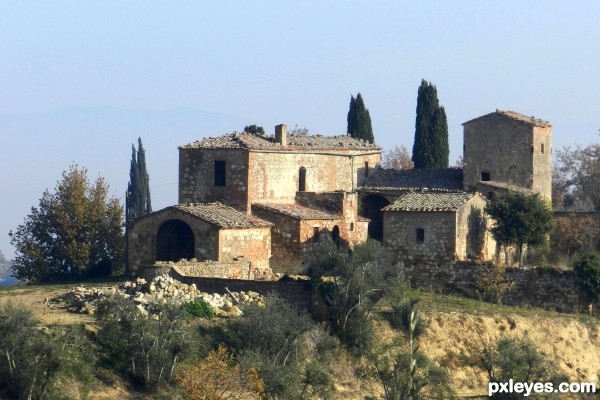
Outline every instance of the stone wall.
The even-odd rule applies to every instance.
[[[488,229],[492,224],[490,218],[485,215],[484,210],[487,202],[480,196],[475,196],[469,203],[459,208],[456,214],[456,225],[457,229],[456,236],[456,247],[455,254],[457,260],[477,259],[478,260],[490,260],[494,259],[496,248],[496,242]]]
[[[502,304],[540,307],[545,309],[569,312],[585,310],[589,303],[586,295],[576,286],[575,275],[572,271],[560,271],[552,269],[541,268],[535,269],[507,268],[507,277],[515,284],[505,295],[502,300]],[[406,277],[412,287],[425,288],[430,288],[450,293],[456,293],[474,298],[479,298],[476,284],[483,269],[482,264],[476,264],[465,262],[451,262],[443,264],[434,263],[416,264],[406,263],[404,268]]]
[[[193,259],[191,260],[182,260],[175,263],[157,262],[154,266],[148,268],[156,268],[160,269],[165,268],[169,269],[172,268],[182,276],[197,277],[234,279],[254,279],[252,264],[249,260],[241,259],[227,262],[207,261],[197,261]]]
[[[319,294],[312,289],[311,284],[307,281],[266,281],[231,279],[188,277],[171,270],[170,274],[173,278],[190,285],[194,283],[199,290],[209,293],[225,294],[228,290],[232,292],[246,292],[251,291],[266,295],[275,293],[290,303],[302,308],[307,309],[319,320],[323,321],[327,321],[329,317],[327,308]]]
[[[224,261],[231,260],[242,257],[252,261],[253,268],[262,270],[270,268],[269,261],[271,254],[271,228],[255,228],[253,229],[223,229],[219,231],[219,253],[218,260]]]
[[[248,207],[248,151],[236,149],[179,149],[179,203],[200,202],[205,203],[219,201],[236,209],[246,211]],[[225,161],[225,186],[215,186],[215,161]]]
[[[260,152],[254,151],[249,153],[249,182],[248,195],[251,202],[257,201],[262,202],[293,202],[299,189],[299,172],[301,167],[306,168],[306,183],[305,192],[329,192],[339,190],[351,192],[363,181],[365,162],[374,167],[380,160],[380,154],[356,155],[348,151],[336,153],[332,152]]]
[[[384,224],[383,245],[394,254],[402,255],[403,259],[412,262],[434,262],[441,263],[455,261],[456,235],[456,212],[398,212],[386,211],[384,215]],[[417,241],[416,229],[424,229],[424,239],[421,243]]]

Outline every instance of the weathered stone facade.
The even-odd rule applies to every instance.
[[[551,202],[552,148],[551,123],[510,111],[497,111],[464,123],[464,144],[463,159],[464,189],[468,191],[480,191],[486,195],[491,192],[512,189],[523,189],[539,193],[545,199]]]
[[[489,260],[494,257],[496,244],[487,229],[489,222],[482,212],[487,200],[479,195],[462,192],[415,192],[405,194],[389,206],[383,209],[384,221],[384,245],[402,261],[424,264],[442,264],[459,260],[474,259]]]
[[[219,204],[193,205],[184,204],[166,208],[138,219],[128,225],[128,259],[130,271],[139,273],[142,268],[152,265],[157,261],[174,261],[195,259],[199,260],[230,261],[242,256],[251,261],[253,268],[262,269],[269,267],[270,247],[270,223],[236,211],[231,208]]]

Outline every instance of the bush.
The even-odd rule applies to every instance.
[[[401,297],[404,286],[401,266],[393,264],[379,243],[375,241],[368,241],[362,244],[355,246],[351,252],[339,248],[330,240],[324,240],[310,247],[306,257],[306,262],[313,282],[317,287],[331,309],[333,328],[340,340],[356,351],[363,352],[372,344],[373,336],[371,319],[372,313],[377,303],[384,298],[394,300]],[[325,276],[331,278],[324,282],[321,278]]]
[[[558,376],[552,371],[556,371],[557,367],[544,357],[529,338],[524,336],[520,338],[503,338],[492,344],[484,348],[482,359],[482,364],[488,375],[490,383],[494,383],[507,382],[511,379],[516,382],[552,382],[556,384],[561,381],[567,381],[567,378]],[[500,399],[504,400],[521,399],[524,395],[517,393],[496,393],[490,397],[497,400]]]
[[[151,317],[140,312],[132,301],[121,297],[113,297],[101,301],[97,307],[96,316],[100,326],[99,337],[102,344],[117,368],[129,373],[135,382],[142,384],[147,391],[154,392],[163,385],[173,381],[175,368],[179,362],[183,361],[191,344],[191,333],[182,326],[181,308],[168,304],[161,305]]]
[[[192,316],[190,317],[200,318],[211,319],[215,317],[214,311],[211,305],[203,300],[196,300],[191,302],[185,303],[182,308],[186,316]]]
[[[229,336],[226,340],[238,356],[238,360],[244,369],[256,368],[265,385],[265,392],[269,398],[314,398],[328,392],[332,385],[332,379],[326,366],[331,349],[336,347],[336,342],[323,328],[315,324],[307,314],[297,309],[279,297],[271,295],[266,298],[264,307],[253,305],[245,307],[243,316],[230,321],[228,328]]]
[[[203,400],[208,399],[212,400],[237,399],[241,398],[250,400],[264,398],[264,385],[255,368],[242,371],[240,365],[235,362],[233,357],[224,347],[220,346],[217,350],[210,351],[205,359],[194,365],[181,365],[176,376],[186,393],[186,399],[197,400]]]
[[[574,265],[574,270],[577,276],[578,282],[581,286],[589,295],[592,302],[596,302],[600,300],[600,255],[595,253],[591,253],[578,260]]]
[[[69,377],[83,383],[83,392],[87,391],[91,378],[91,366],[94,362],[89,351],[89,343],[83,335],[76,329],[68,329],[61,331],[39,330],[37,321],[29,309],[9,303],[0,306],[0,371],[0,389],[5,388],[10,395],[20,398],[35,399],[56,398],[60,389],[57,384],[61,377]]]

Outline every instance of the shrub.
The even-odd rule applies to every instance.
[[[184,359],[190,344],[190,332],[183,327],[180,308],[170,304],[161,305],[151,317],[139,312],[134,303],[120,296],[106,299],[99,303],[95,314],[100,325],[99,336],[101,342],[118,369],[122,369],[131,375],[136,383],[141,383],[147,391],[153,392],[166,383],[173,381],[175,369],[178,363]]]
[[[186,303],[182,306],[185,315],[198,318],[204,318],[209,319],[214,318],[215,314],[213,309],[211,305],[203,300],[196,300]]]
[[[525,336],[518,338],[503,338],[492,344],[485,347],[481,358],[483,366],[487,373],[490,382],[507,382],[511,379],[516,382],[552,382],[557,384],[560,381],[566,381],[567,378],[558,376],[551,372],[557,370],[556,366],[544,357],[529,338]],[[521,399],[524,395],[517,393],[496,393],[490,398],[504,400]]]
[[[69,377],[83,383],[84,392],[91,379],[90,365],[94,364],[89,350],[89,343],[81,333],[75,329],[67,329],[63,331],[39,330],[37,321],[29,309],[9,303],[0,305],[0,388],[6,388],[11,395],[20,398],[35,399],[56,398],[56,394],[59,390],[57,384],[61,377]]]
[[[591,253],[579,259],[574,265],[574,270],[577,276],[578,281],[581,286],[590,296],[591,301],[596,302],[600,300],[600,255],[595,253]]]
[[[203,400],[207,399],[214,400],[237,399],[241,398],[250,400],[264,398],[264,385],[255,368],[242,371],[240,365],[236,363],[232,355],[224,347],[220,346],[217,350],[210,351],[205,359],[194,365],[182,365],[178,370],[177,379],[186,392],[186,398],[192,400]]]

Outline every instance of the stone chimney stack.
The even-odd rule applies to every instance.
[[[275,138],[276,142],[280,144],[282,146],[287,146],[287,126],[284,124],[280,124],[275,127]]]

